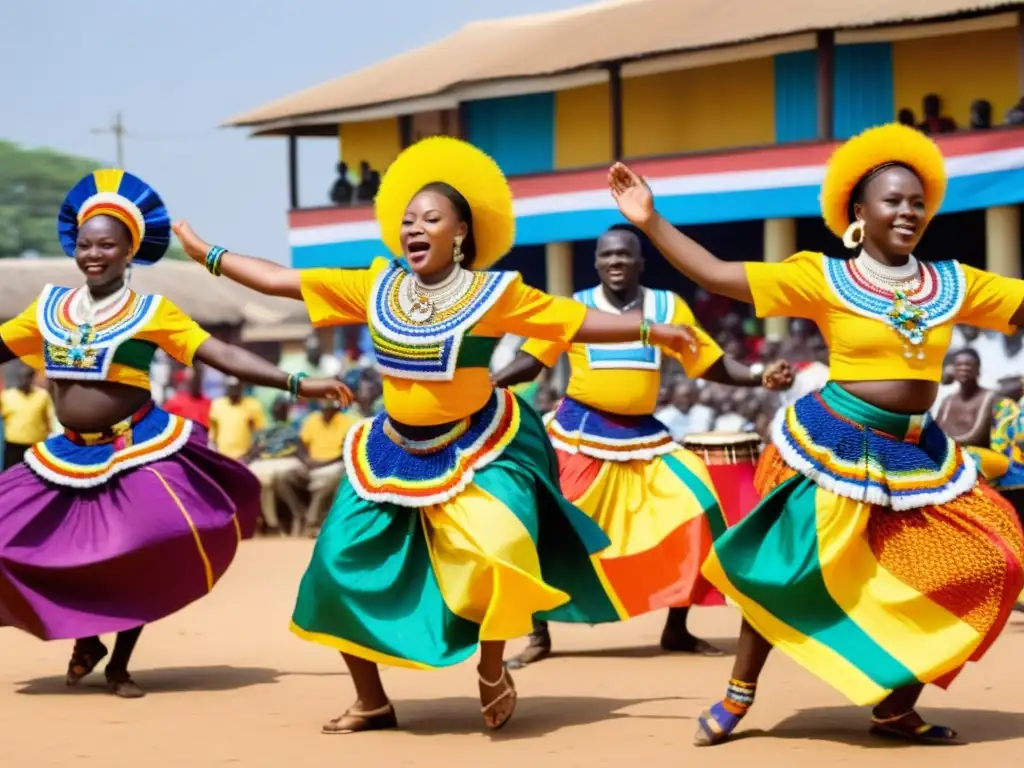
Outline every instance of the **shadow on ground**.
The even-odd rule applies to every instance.
[[[637,705],[681,701],[686,697],[643,699],[614,699],[591,697],[551,696],[530,696],[519,699],[514,716],[506,727],[491,734],[495,740],[515,740],[541,737],[565,728],[580,726],[625,718],[682,720],[691,719],[683,716],[665,715],[630,714],[627,710]],[[400,727],[404,732],[419,736],[430,736],[446,734],[480,734],[482,719],[479,700],[471,697],[453,697],[430,700],[396,701],[395,705]]]
[[[599,648],[559,651],[557,644],[557,637],[554,637],[554,650],[549,658],[619,658],[623,659],[648,658],[663,656],[698,659],[715,657],[707,657],[693,653],[666,651],[657,645],[621,647]],[[707,642],[721,650],[725,656],[734,656],[736,651],[737,638],[708,638]]]
[[[133,677],[150,694],[182,692],[212,692],[237,690],[253,686],[275,684],[283,677],[296,676],[348,676],[345,671],[311,672],[283,672],[269,668],[214,665],[210,666],[179,667],[132,670]],[[64,676],[51,676],[19,682],[17,693],[25,695],[72,695],[82,693],[106,693],[102,667],[73,687],[67,687]]]
[[[867,708],[847,707],[827,707],[813,710],[802,710],[780,722],[770,730],[739,731],[733,739],[737,741],[752,738],[796,739],[834,742],[872,748],[910,747],[916,745],[873,736],[867,732],[870,725],[870,713]],[[960,740],[966,743],[980,743],[1010,741],[1024,737],[1024,713],[974,709],[920,708],[920,714],[926,722],[949,727],[958,732]]]

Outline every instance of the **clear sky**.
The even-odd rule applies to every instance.
[[[443,37],[468,21],[570,7],[582,0],[221,0],[177,0],[168,3],[145,0],[14,0],[6,2],[0,25],[0,138],[31,146],[40,145],[114,164],[114,137],[90,132],[110,124],[119,109],[130,135],[125,141],[125,165],[159,190],[175,218],[188,218],[202,236],[237,250],[281,261],[287,260],[287,189],[286,140],[279,138],[250,139],[245,130],[216,128],[222,121],[251,108]],[[323,204],[333,180],[338,144],[330,140],[300,140],[301,201],[304,205]]]

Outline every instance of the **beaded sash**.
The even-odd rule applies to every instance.
[[[520,404],[512,393],[504,389],[496,391],[486,406],[475,414],[455,424],[442,434],[429,440],[410,440],[397,433],[383,412],[352,427],[345,438],[344,455],[347,478],[358,495],[366,500],[408,507],[419,507],[442,503],[458,495],[472,480],[474,472],[497,458],[516,436],[520,423]]]
[[[491,309],[517,277],[516,272],[474,272],[468,290],[454,306],[437,312],[426,323],[415,323],[402,309],[399,299],[405,281],[413,278],[402,266],[395,262],[379,275],[370,294],[368,324],[375,351],[376,361],[382,374],[396,378],[426,380],[451,381],[459,364],[464,342],[471,329]],[[474,355],[474,363],[485,367],[489,362],[489,357],[481,363],[476,358],[482,355]],[[488,340],[491,345],[497,340]]]

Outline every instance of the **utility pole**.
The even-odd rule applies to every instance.
[[[115,115],[113,123],[109,126],[104,128],[93,129],[90,133],[97,134],[111,134],[115,137],[117,165],[118,169],[124,169],[124,139],[126,132],[122,118],[122,114],[119,110]]]

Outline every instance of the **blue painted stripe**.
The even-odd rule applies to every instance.
[[[813,185],[781,189],[697,194],[658,198],[658,207],[665,217],[681,226],[774,218],[820,216],[818,197],[820,187]],[[516,246],[595,239],[611,225],[623,223],[621,215],[616,209],[551,213],[520,217],[517,222]],[[1024,168],[951,178],[942,209],[943,214],[1024,203]],[[380,241],[359,241],[324,245],[296,247],[292,249],[293,266],[301,268],[320,266],[353,267],[368,266],[372,258],[389,253]]]
[[[777,143],[811,140],[817,138],[817,55],[815,51],[800,51],[776,55],[774,60],[775,138]]]

